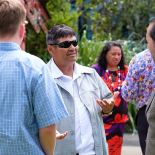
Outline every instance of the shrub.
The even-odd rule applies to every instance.
[[[78,61],[79,63],[87,66],[91,66],[92,64],[96,63],[96,59],[98,56],[101,50],[104,45],[108,40],[102,41],[97,41],[96,39],[88,40],[86,38],[86,34],[84,31],[84,34],[80,42],[79,43],[79,54]],[[145,44],[142,42],[130,40],[116,40],[121,43],[124,52],[126,63],[126,64],[130,64],[129,63],[131,59],[135,54],[140,52],[144,50],[146,48],[146,44]],[[109,36],[109,40],[113,40],[110,38],[110,34]]]

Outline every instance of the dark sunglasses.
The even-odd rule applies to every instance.
[[[64,41],[64,42],[49,44],[51,45],[55,45],[61,48],[69,48],[72,44],[75,48],[78,44],[77,40],[72,40],[74,41]]]

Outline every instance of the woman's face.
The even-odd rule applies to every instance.
[[[106,56],[107,64],[109,67],[117,67],[121,60],[122,56],[121,50],[118,46],[115,46],[111,47],[111,48],[108,52]]]
[[[147,47],[151,53],[155,61],[155,43],[151,37],[150,34],[151,28],[152,30],[153,23],[152,24],[151,22],[147,28],[146,37],[147,43]]]

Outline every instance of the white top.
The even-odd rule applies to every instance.
[[[69,76],[64,75],[61,71],[56,65],[53,60],[54,59],[51,59],[50,64],[50,68],[55,71],[53,75],[54,78],[56,78],[62,82],[63,82],[65,89],[73,96],[75,105],[75,133],[76,151],[81,155],[95,155],[94,145],[94,141],[92,133],[92,128],[90,120],[88,111],[85,106],[81,101],[80,99],[78,87],[77,80],[78,79],[82,77],[82,75],[78,67],[75,62],[73,77],[73,78]]]

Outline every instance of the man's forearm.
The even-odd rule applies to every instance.
[[[50,125],[50,126],[43,128],[42,127],[39,131],[39,135],[40,143],[45,154],[48,155],[53,155],[54,153],[55,144],[56,138],[56,129],[55,125]]]

